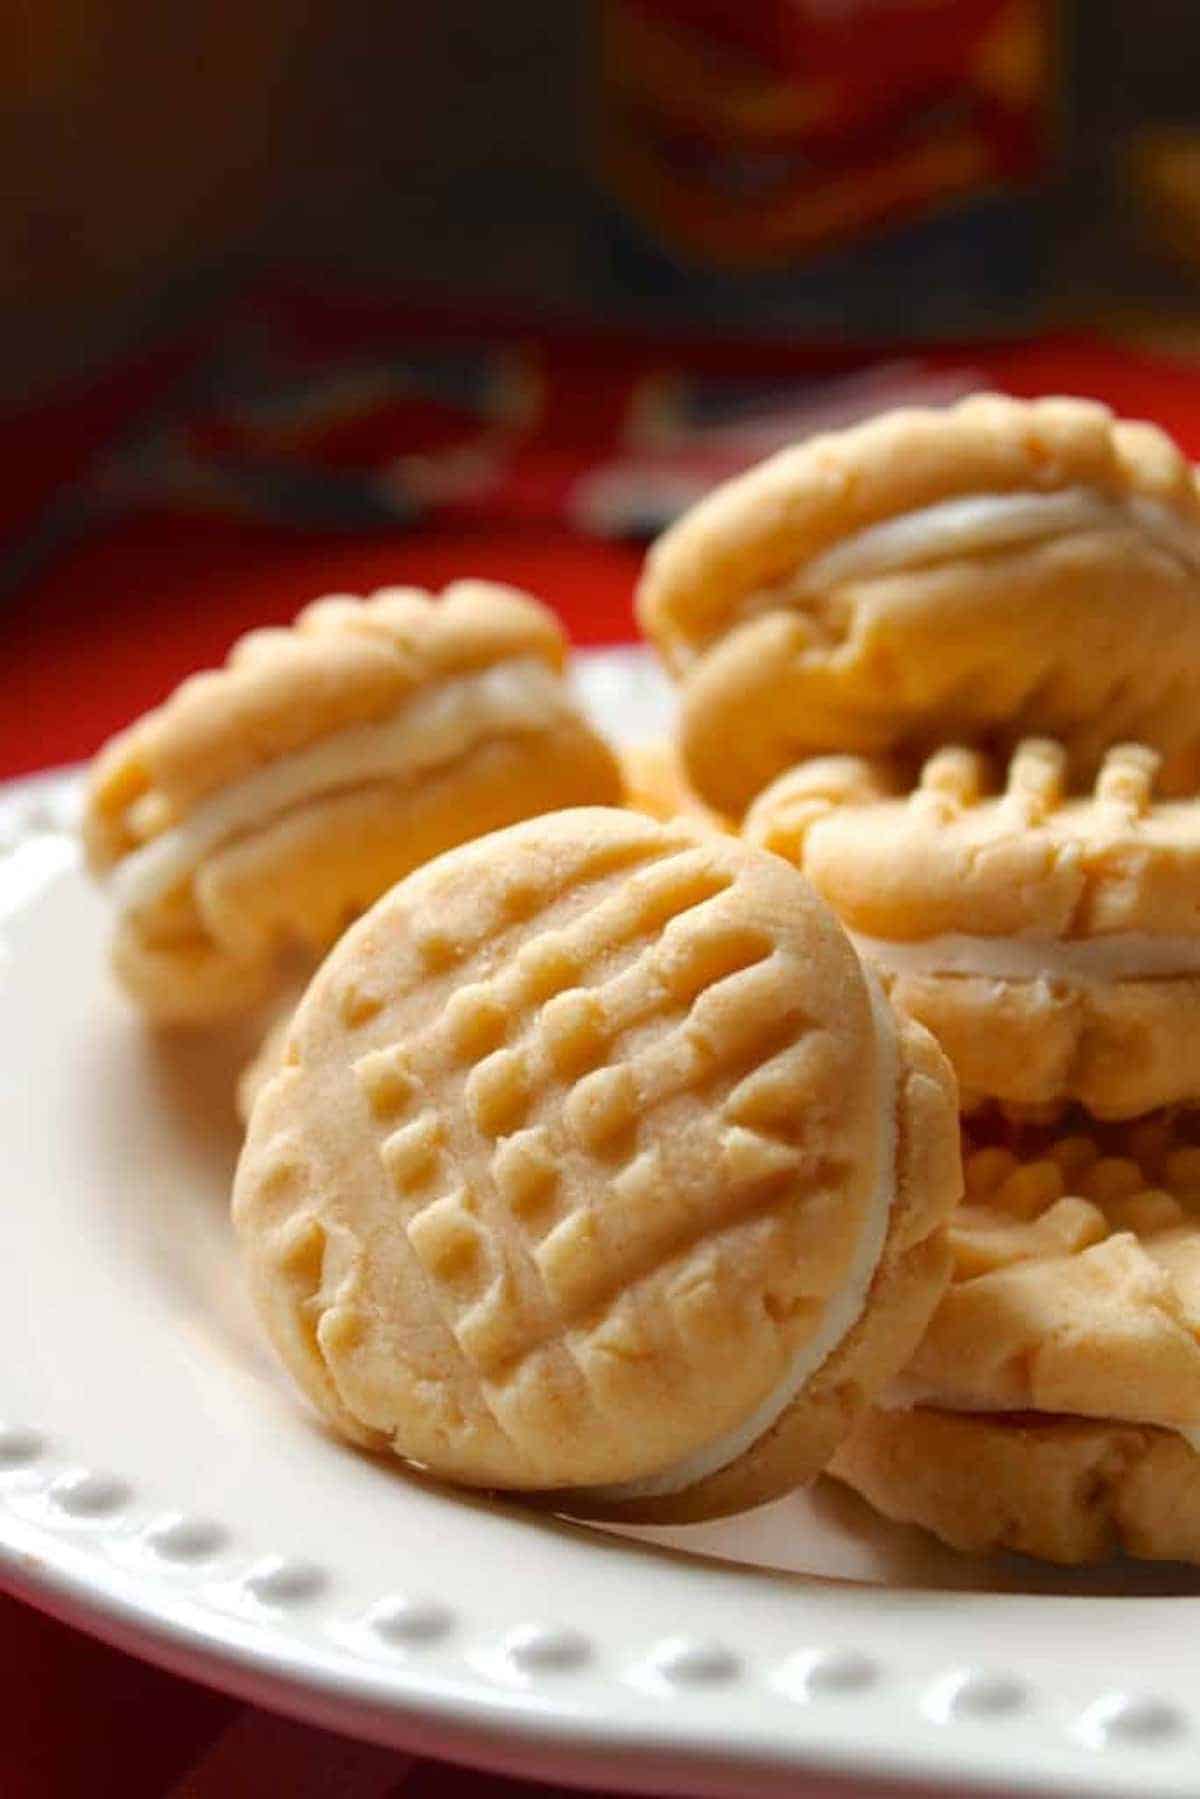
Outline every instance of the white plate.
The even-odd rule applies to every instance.
[[[1200,1581],[1186,1570],[1118,1568],[1078,1580],[1016,1562],[981,1564],[940,1551],[918,1533],[885,1526],[832,1485],[721,1525],[615,1536],[447,1492],[332,1441],[297,1402],[262,1347],[242,1295],[224,1210],[237,1137],[230,1096],[235,1042],[153,1041],[112,992],[104,965],[105,914],[62,827],[75,789],[62,780],[23,785],[0,799],[0,1114],[8,1301],[0,1310],[0,1571],[9,1587],[51,1612],[163,1664],[319,1723],[531,1775],[632,1789],[744,1795],[784,1787],[804,1768],[1102,1792],[1194,1794],[1200,1786]],[[644,661],[626,651],[588,659],[584,688],[612,729],[647,729],[664,698]]]

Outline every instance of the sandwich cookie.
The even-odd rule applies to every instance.
[[[256,1099],[234,1187],[234,1218],[258,1310],[279,1355],[310,1400],[339,1433],[465,1485],[523,1491],[575,1514],[646,1520],[699,1518],[751,1507],[815,1475],[865,1405],[909,1359],[948,1278],[947,1218],[962,1185],[952,1076],[928,1034],[893,1014],[824,904],[787,864],[738,841],[614,809],[586,808],[532,820],[452,851],[404,880],[343,938],[317,973],[288,1034],[279,1071]]]
[[[1118,420],[1100,404],[1072,399],[1027,400],[974,396],[947,410],[904,409],[785,451],[707,496],[659,540],[648,560],[637,600],[642,624],[672,670],[683,678],[682,743],[688,775],[704,801],[735,817],[780,772],[808,755],[826,752],[924,751],[956,739],[1005,745],[1031,733],[1060,737],[1083,779],[1090,779],[1108,743],[1136,738],[1162,750],[1169,789],[1191,790],[1200,772],[1200,500],[1190,462],[1157,427]]]
[[[836,1453],[830,1469],[890,1518],[919,1523],[956,1548],[975,1551],[1011,1549],[1062,1563],[1092,1562],[1120,1550],[1140,1558],[1200,1561],[1200,1133],[1194,1113],[1105,1128],[1073,1123],[1070,1134],[1030,1133],[1017,1147],[964,1145],[966,1197],[953,1222],[954,1280],[907,1372]]]
[[[943,748],[913,774],[892,760],[816,758],[782,777],[758,797],[745,822],[746,836],[795,862],[830,903],[900,1005],[932,1030],[956,1069],[966,1110],[985,1097],[1046,1112],[1076,1100],[1098,1117],[1123,1118],[1200,1097],[1200,801],[1160,798],[1157,753],[1136,744],[1108,750],[1090,792],[1068,790],[1066,751],[1053,740],[1027,740],[1004,765],[972,749]]]
[[[275,986],[283,951],[321,954],[351,919],[412,868],[457,842],[546,809],[619,798],[620,777],[612,756],[571,703],[561,677],[567,646],[549,610],[520,593],[485,582],[462,580],[436,600],[412,589],[384,589],[366,601],[336,596],[307,607],[289,629],[256,630],[235,645],[224,668],[187,679],[167,702],[110,741],[91,770],[84,824],[88,861],[112,893],[116,914],[114,963],[125,989],[156,1020],[198,1021],[247,1009]]]

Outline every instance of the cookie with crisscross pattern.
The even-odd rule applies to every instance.
[[[830,902],[900,1004],[933,1031],[957,1070],[965,1109],[986,1098],[1044,1111],[1078,1100],[1098,1116],[1120,1119],[1200,1096],[1200,800],[1161,797],[1159,756],[1143,744],[1109,748],[1090,787],[1071,787],[1065,748],[1055,740],[1025,740],[1005,760],[965,747],[943,747],[916,769],[895,759],[819,758],[797,766],[758,796],[744,823],[748,838],[795,861]]]
[[[614,810],[579,809],[528,822],[451,852],[404,881],[344,938],[319,972],[288,1033],[279,1071],[257,1097],[236,1183],[234,1214],[259,1308],[279,1353],[306,1393],[339,1430],[469,1484],[551,1492],[565,1509],[625,1516],[700,1516],[753,1504],[814,1474],[864,1403],[910,1354],[946,1279],[946,1218],[959,1187],[957,1128],[950,1072],[923,1030],[893,1017],[828,910],[792,868],[735,840]]]

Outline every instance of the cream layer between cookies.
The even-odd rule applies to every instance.
[[[207,798],[180,823],[120,860],[108,881],[120,910],[143,909],[190,874],[209,854],[247,832],[265,826],[299,803],[375,781],[403,781],[457,759],[491,736],[543,729],[571,708],[559,677],[537,658],[520,657],[419,690],[399,711],[381,722],[351,727],[270,763]]]
[[[858,953],[887,973],[902,976],[962,976],[1022,982],[1042,979],[1077,985],[1135,979],[1179,977],[1200,973],[1200,937],[1129,932],[1084,939],[979,936],[951,933],[915,940],[891,940],[850,932]]]
[[[997,1418],[1013,1415],[1008,1408],[1001,1406],[988,1406],[975,1402],[963,1404],[902,1377],[874,1402],[878,1410],[892,1412],[906,1412],[919,1409],[944,1412],[959,1415],[976,1415]],[[1184,1439],[1192,1450],[1200,1454],[1200,1423],[1190,1424],[1170,1423],[1157,1421],[1110,1418],[1106,1422],[1166,1430]],[[1061,1415],[1047,1412],[1046,1417]],[[1067,1414],[1080,1418],[1084,1414]]]
[[[896,1191],[897,1117],[899,1054],[894,1017],[877,983],[868,975],[877,1051],[877,1107],[880,1149],[879,1168],[857,1245],[843,1285],[828,1304],[815,1334],[797,1351],[783,1377],[751,1415],[736,1428],[656,1474],[620,1484],[585,1489],[590,1498],[605,1504],[661,1497],[685,1491],[736,1461],[768,1432],[859,1321],[887,1239]]]
[[[743,611],[757,612],[842,582],[871,579],[956,558],[1016,548],[1082,531],[1135,526],[1160,548],[1200,572],[1200,527],[1187,523],[1168,505],[1140,495],[1120,500],[1082,485],[1049,493],[1030,491],[959,496],[881,520],[846,537],[801,566],[791,580],[748,596]]]

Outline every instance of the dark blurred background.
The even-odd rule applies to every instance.
[[[6,11],[0,118],[0,265],[5,269],[3,381],[10,399],[183,322],[266,271],[512,303],[576,315],[885,335],[1016,328],[1036,317],[1094,317],[1153,301],[1188,306],[1190,258],[1200,235],[1200,12],[1190,0],[775,0],[607,0],[581,7],[550,0],[456,0],[440,8],[381,0],[246,0],[241,6],[151,6],[144,0],[42,0]]]
[[[526,584],[556,604],[582,642],[630,636],[630,595],[645,540],[714,481],[804,434],[905,400],[939,404],[980,386],[1090,393],[1163,423],[1200,455],[1200,11],[1193,0],[517,0],[408,5],[389,0],[245,0],[234,6],[153,6],[146,0],[45,0],[2,12],[0,44],[0,671],[0,772],[79,754],[255,620],[287,617],[316,592],[403,580],[435,586],[466,571]]]

